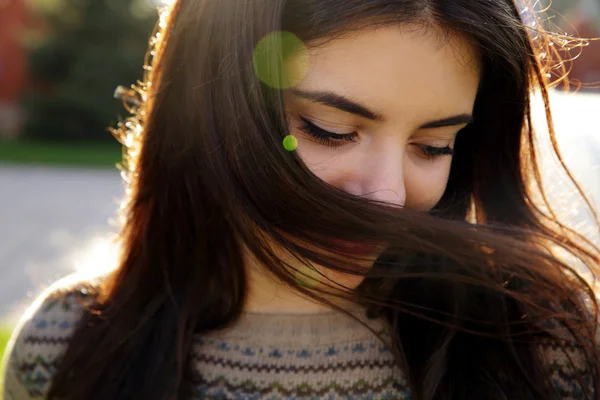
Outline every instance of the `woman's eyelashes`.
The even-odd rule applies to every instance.
[[[303,124],[298,128],[309,136],[324,145],[332,147],[338,147],[343,145],[347,142],[357,142],[358,133],[354,132],[343,134],[333,132],[323,129],[300,115],[299,117]],[[454,155],[454,150],[449,146],[440,147],[422,144],[413,144],[420,154],[419,155],[426,159],[431,160],[440,157]]]
[[[305,118],[300,116],[299,117],[303,124],[300,127],[301,130],[307,134],[321,143],[328,146],[335,147],[341,146],[345,142],[355,142],[358,135],[354,132],[346,134],[340,134],[328,131],[316,125]]]
[[[438,147],[420,144],[415,146],[417,146],[419,150],[425,158],[430,160],[434,159],[438,157],[447,156],[454,156],[454,149],[449,146],[442,147]]]

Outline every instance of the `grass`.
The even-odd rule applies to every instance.
[[[12,332],[12,329],[6,328],[0,328],[0,361],[3,357],[4,351],[8,341]]]
[[[116,143],[60,143],[24,140],[0,139],[0,162],[15,164],[28,164],[70,166],[114,168],[116,163],[120,162],[122,157],[122,148],[120,144]]]
[[[4,352],[7,344],[12,332],[12,329],[4,327],[3,327],[1,328],[0,329],[0,362],[3,360]],[[4,372],[1,368],[2,363],[1,365],[0,363],[0,399],[2,399],[3,388],[2,385],[3,378]]]

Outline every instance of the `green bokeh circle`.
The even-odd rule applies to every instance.
[[[287,135],[283,140],[283,145],[286,150],[290,151],[294,151],[297,149],[298,145],[298,141],[296,137],[292,135]]]
[[[268,34],[259,41],[256,46],[253,53],[253,64],[254,70],[259,79],[265,84],[276,89],[288,89],[298,84],[306,75],[308,68],[308,50],[306,46],[297,36],[290,32],[282,31],[279,31]]]

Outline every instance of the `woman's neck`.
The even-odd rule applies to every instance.
[[[256,266],[247,268],[247,275],[248,283],[247,287],[248,293],[245,305],[245,311],[255,313],[279,313],[283,314],[296,313],[317,313],[330,311],[330,308],[288,287],[282,282],[278,281],[270,272],[263,268]]]
[[[321,313],[331,311],[332,308],[317,301],[302,293],[291,288],[275,276],[252,256],[248,254],[246,258],[247,296],[244,311],[255,313],[270,313],[291,314]],[[315,266],[326,278],[321,277],[321,280],[330,282],[330,280],[351,289],[359,285],[363,277],[340,273],[323,267]],[[305,266],[299,265],[298,261],[292,257],[285,257],[284,261],[298,269],[302,270]],[[330,296],[332,302],[342,305],[348,304]],[[318,293],[326,298],[325,293]]]

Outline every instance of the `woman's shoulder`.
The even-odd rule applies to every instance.
[[[4,378],[4,400],[22,400],[40,398],[44,398],[56,369],[68,345],[70,338],[88,306],[92,304],[98,283],[98,279],[83,279],[73,275],[59,281],[52,285],[37,297],[22,317],[9,342],[3,363],[5,367]]]

